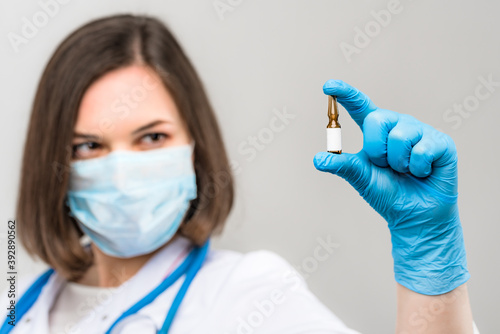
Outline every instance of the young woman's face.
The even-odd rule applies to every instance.
[[[123,150],[140,151],[188,144],[191,139],[186,127],[170,94],[164,87],[158,75],[150,68],[136,65],[118,69],[107,73],[92,84],[85,93],[81,102],[74,131],[72,160],[90,159],[103,156],[115,150]]]

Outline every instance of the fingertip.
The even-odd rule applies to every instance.
[[[323,90],[324,94],[329,95],[337,95],[339,91],[346,87],[346,83],[341,80],[331,79],[330,78],[323,86]]]
[[[432,170],[432,160],[428,161],[429,157],[426,157],[425,153],[419,154],[416,152],[411,155],[410,159],[409,170],[411,174],[417,177],[422,178],[428,177],[431,174]]]
[[[418,166],[412,166],[410,163],[409,169],[410,173],[416,177],[423,178],[427,177],[431,174],[432,170],[432,166],[427,164],[423,164]]]
[[[331,154],[327,152],[319,152],[314,156],[313,161],[314,165],[316,169],[321,171],[325,171],[327,164],[328,156]]]

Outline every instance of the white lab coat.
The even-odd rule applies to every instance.
[[[358,332],[349,329],[308,290],[304,281],[290,265],[279,256],[269,251],[258,251],[245,254],[224,250],[210,250],[204,264],[193,281],[178,311],[169,333],[257,334],[262,333],[325,333],[354,334]],[[138,272],[111,295],[103,296],[104,304],[101,308],[96,309],[72,328],[68,333],[79,334],[104,333],[114,321],[127,309],[161,282],[167,274],[185,258],[191,245],[187,239],[180,237],[154,255]],[[182,278],[151,303],[136,314],[125,319],[116,328],[116,333],[127,334],[153,334],[162,325],[169,308],[182,282]],[[36,302],[17,324],[11,333],[16,334],[48,334],[48,312],[65,281],[60,275],[55,274],[50,278]],[[18,286],[19,297],[37,277],[21,280]],[[2,305],[8,305],[5,292],[2,296]]]
[[[276,254],[268,251],[256,251],[245,254],[224,250],[210,250],[204,264],[193,281],[181,305],[173,322],[169,333],[248,334],[304,333],[319,334],[323,333],[352,334],[360,333],[348,328],[309,291],[304,281],[288,263]],[[189,251],[190,244],[187,239],[180,237],[154,255],[138,272],[111,295],[103,296],[104,303],[101,308],[96,309],[66,333],[77,334],[104,333],[115,320],[127,309],[161,282],[168,273],[182,261]],[[130,334],[154,334],[162,325],[169,308],[182,282],[182,278],[136,314],[125,319],[116,327],[113,333]],[[15,326],[12,334],[48,334],[49,310],[65,281],[61,276],[54,274],[49,280],[34,305]],[[36,277],[20,281],[18,288],[18,297],[23,293]],[[2,305],[7,305],[6,292],[2,296]]]

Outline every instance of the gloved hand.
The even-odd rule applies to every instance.
[[[396,282],[418,293],[429,295],[443,294],[452,290],[466,282],[470,276],[467,267],[466,255],[457,202],[457,157],[455,145],[450,137],[408,115],[378,108],[368,97],[355,88],[339,80],[330,80],[325,83],[323,90],[325,94],[337,96],[337,101],[342,104],[363,131],[363,149],[357,154],[320,152],[314,157],[314,165],[319,170],[338,175],[350,183],[359,193],[387,222],[391,233],[392,250]]]

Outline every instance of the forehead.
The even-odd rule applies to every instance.
[[[83,97],[79,108],[76,128],[89,128],[102,127],[98,124],[111,122],[115,125],[119,124],[123,126],[136,124],[138,122],[142,123],[150,119],[159,117],[173,121],[179,121],[180,116],[172,97],[163,85],[159,76],[151,68],[138,65],[117,69],[107,73],[98,79],[88,88]]]

